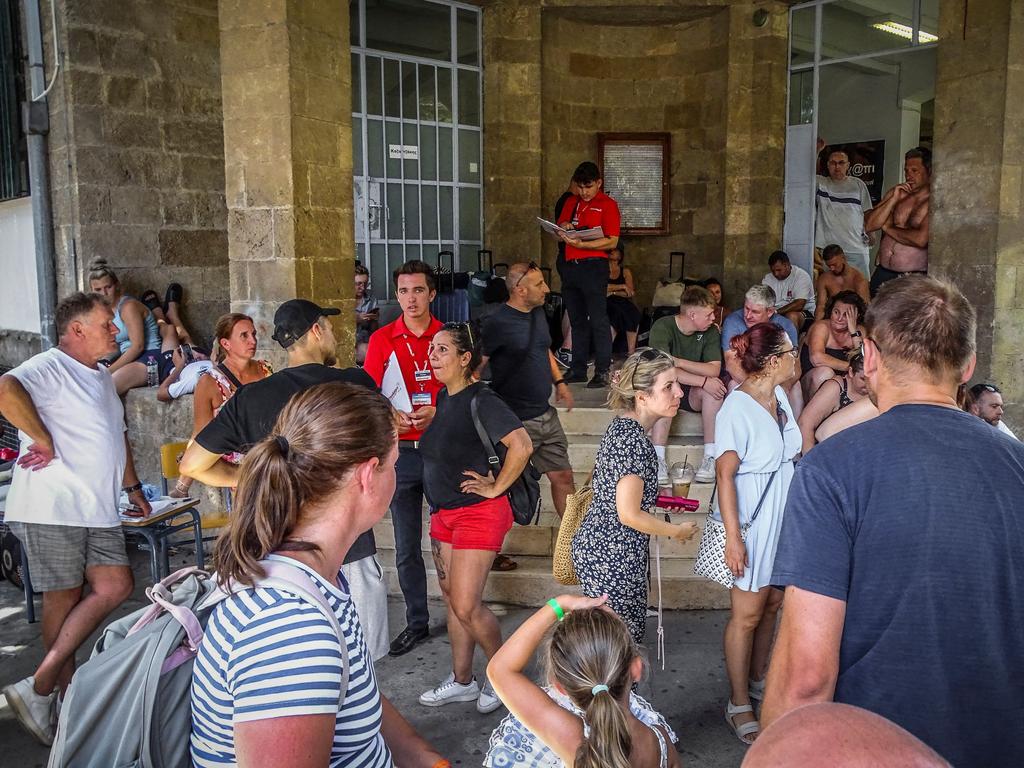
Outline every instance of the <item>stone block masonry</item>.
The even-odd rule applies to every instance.
[[[228,309],[228,258],[217,0],[154,3],[149,0],[55,0],[64,66],[50,97],[52,181],[58,263],[58,292],[62,295],[78,288],[90,260],[105,257],[117,270],[129,293],[138,295],[148,287],[162,295],[167,282],[178,281],[185,287],[184,320],[195,337],[208,343],[216,318]],[[47,61],[52,61],[52,40],[46,37]]]

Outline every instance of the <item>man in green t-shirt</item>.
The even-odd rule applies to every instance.
[[[727,388],[720,378],[722,364],[721,335],[714,323],[716,302],[707,290],[698,286],[692,286],[683,291],[678,314],[658,319],[651,327],[649,345],[674,357],[678,381],[683,390],[681,409],[702,414],[704,437],[704,455],[695,477],[696,482],[707,483],[715,480],[715,419],[727,393]],[[668,473],[665,458],[671,420],[666,418],[658,421],[652,430],[652,438],[659,461],[659,483],[668,484]]]

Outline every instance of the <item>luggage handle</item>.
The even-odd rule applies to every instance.
[[[444,267],[444,261],[443,257],[447,255],[448,259],[448,272],[454,274],[454,252],[450,250],[440,250],[437,257],[438,265],[438,271],[443,273]]]
[[[669,269],[668,282],[678,282],[683,280],[685,260],[685,252],[681,251],[671,251],[669,255]],[[673,267],[676,256],[678,256],[680,265],[677,279],[673,277],[674,273]]]
[[[506,276],[509,268],[509,264],[504,262],[493,263],[492,270],[492,274],[498,275],[498,268],[504,268]]]
[[[486,269],[493,274],[494,269],[493,262],[493,252],[489,249],[481,249],[477,251],[478,259],[478,271],[484,271],[485,269],[484,265],[485,257],[488,265]]]

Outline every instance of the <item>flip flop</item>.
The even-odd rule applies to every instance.
[[[146,290],[139,299],[148,309],[153,310],[158,308],[162,309],[159,298],[156,292],[152,290]]]
[[[180,304],[183,298],[183,289],[180,283],[173,282],[168,285],[165,295],[164,304],[165,308],[169,306],[170,303],[175,302]]]
[[[498,554],[492,564],[491,569],[493,571],[505,572],[514,570],[518,568],[518,563],[506,555]]]

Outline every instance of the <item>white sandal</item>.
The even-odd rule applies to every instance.
[[[748,683],[748,693],[750,698],[759,701],[763,701],[765,690],[765,679],[758,681],[749,678]]]
[[[730,699],[725,710],[725,718],[727,723],[734,732],[741,742],[748,746],[753,743],[753,739],[747,739],[746,737],[759,733],[761,729],[758,719],[740,725],[736,725],[733,719],[736,715],[749,712],[753,713],[753,707],[750,705],[734,705]]]

